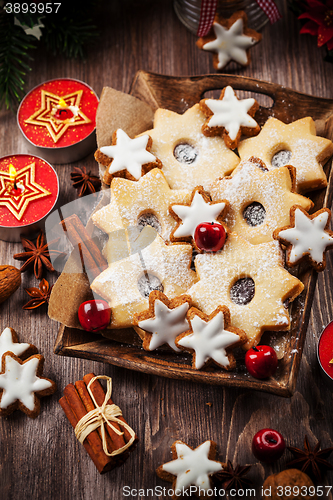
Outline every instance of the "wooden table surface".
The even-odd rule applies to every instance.
[[[257,463],[251,451],[252,436],[261,428],[270,427],[277,429],[283,434],[288,444],[301,447],[306,433],[313,446],[319,439],[323,447],[333,446],[332,412],[333,408],[332,393],[321,380],[316,360],[316,344],[323,326],[333,319],[332,300],[333,252],[327,257],[327,270],[319,276],[296,391],[291,400],[252,391],[223,388],[165,379],[85,360],[57,356],[52,352],[59,325],[48,318],[46,308],[23,312],[22,305],[29,299],[24,289],[38,284],[32,272],[24,273],[22,286],[12,297],[0,306],[0,329],[10,326],[18,332],[20,341],[34,343],[45,357],[44,375],[58,382],[57,394],[42,400],[41,414],[34,421],[19,411],[0,421],[0,499],[46,499],[77,500],[104,499],[117,500],[123,498],[123,487],[152,488],[156,485],[170,486],[156,477],[155,468],[170,459],[170,447],[174,440],[180,439],[195,447],[208,438],[217,441],[221,460],[254,465],[248,476],[255,481],[258,495],[265,476],[283,469],[292,455],[287,451],[278,462],[268,466]],[[73,77],[88,82],[100,96],[104,84],[128,93],[134,74],[140,69],[171,75],[196,75],[213,72],[211,57],[195,47],[196,38],[184,28],[174,13],[171,0],[123,0],[103,3],[103,13],[99,16],[100,36],[98,45],[90,48],[86,62],[50,57],[42,50],[34,54],[33,70],[27,77],[27,91],[44,80],[60,77]],[[121,407],[126,418],[136,431],[140,439],[137,449],[122,467],[105,475],[100,476],[81,445],[75,440],[73,432],[58,403],[66,384],[80,379],[89,371],[112,376],[114,401]],[[333,65],[323,61],[323,53],[316,46],[315,38],[299,34],[299,24],[284,5],[282,20],[273,26],[267,25],[263,30],[263,42],[252,49],[252,63],[246,70],[230,65],[228,72],[268,80],[317,96],[332,98]],[[2,110],[0,114],[0,135],[1,155],[25,152],[25,146],[12,113]],[[62,205],[77,197],[68,178],[73,165],[56,166],[60,181]],[[0,264],[20,265],[12,256],[21,250],[21,244],[11,244],[0,241]],[[77,163],[97,172],[97,166],[92,155]],[[333,473],[328,473],[325,484],[333,485]],[[48,273],[47,278],[53,283],[57,276]]]

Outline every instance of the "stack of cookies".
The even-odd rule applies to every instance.
[[[304,193],[328,185],[322,165],[333,155],[333,145],[330,140],[316,136],[314,121],[309,116],[287,125],[270,117],[261,130],[255,119],[258,103],[252,98],[240,100],[229,85],[223,90],[219,99],[204,99],[181,115],[164,109],[156,110],[153,129],[131,139],[121,128],[114,132],[111,145],[100,148],[94,156],[105,169],[103,182],[111,187],[111,203],[93,214],[93,223],[110,236],[104,250],[109,267],[91,282],[92,291],[107,301],[111,309],[111,329],[134,328],[142,340],[143,348],[150,351],[166,346],[176,352],[188,351],[193,357],[192,368],[200,369],[211,363],[228,370],[235,367],[234,348],[241,345],[247,350],[258,344],[264,331],[284,331],[290,328],[288,306],[304,289],[303,283],[286,269],[307,260],[319,271],[325,268],[325,250],[333,245],[332,233],[328,229],[330,213],[326,208],[309,216],[313,203]],[[117,236],[127,234],[126,242]]]

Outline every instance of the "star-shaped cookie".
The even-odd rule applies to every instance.
[[[65,134],[68,128],[90,123],[91,121],[80,109],[80,102],[83,94],[83,90],[76,91],[64,96],[55,95],[49,91],[41,90],[41,107],[27,119],[24,122],[28,124],[46,127],[54,142],[57,143],[61,137]],[[69,120],[62,121],[55,118],[54,111],[59,105],[59,100],[73,112],[74,110],[73,117]]]
[[[150,152],[152,144],[152,140],[150,136],[146,134],[131,139],[122,129],[117,129],[112,136],[112,142],[111,146],[104,146],[97,150],[95,154],[95,159],[106,168],[103,179],[104,184],[110,185],[113,177],[126,177],[131,180],[139,180],[146,172],[155,167],[161,167],[161,162]]]
[[[291,208],[290,225],[282,228],[276,229],[273,236],[287,247],[286,262],[289,267],[294,267],[304,260],[308,260],[311,264],[318,272],[325,270],[326,262],[325,254],[326,250],[333,247],[333,232],[328,229],[331,217],[331,213],[328,208],[324,208],[311,215],[307,213],[300,207],[295,206]]]
[[[212,223],[221,222],[224,215],[228,208],[228,202],[224,200],[212,202],[208,194],[204,192],[203,188],[200,186],[193,190],[190,202],[189,203],[175,204],[170,206],[170,213],[175,218],[178,223],[176,228],[172,231],[171,238],[172,241],[189,241],[195,243],[194,238],[196,227],[203,222]]]
[[[289,124],[285,124],[277,119],[271,117],[267,121],[260,132],[256,137],[243,140],[239,144],[238,151],[242,160],[246,160],[252,156],[259,156],[264,162],[269,170],[287,164],[296,167],[296,190],[301,193],[327,186],[327,181],[326,176],[322,167],[333,154],[333,145],[331,141],[322,137],[316,136],[316,128],[313,119],[310,117],[303,118]]]
[[[11,352],[17,356],[25,358],[37,352],[37,348],[33,345],[28,343],[19,343],[17,335],[15,331],[12,328],[6,327],[0,335],[0,372],[2,369],[1,358],[5,352]]]
[[[56,384],[47,378],[41,377],[43,370],[44,358],[39,354],[32,356],[23,362],[17,356],[10,352],[6,352],[2,357],[2,370],[0,374],[0,416],[6,416],[18,409],[26,413],[29,417],[34,418],[40,413],[40,397],[53,394],[56,390]]]
[[[134,315],[147,309],[149,305],[148,298],[151,291],[155,289],[162,291],[168,298],[173,298],[184,293],[196,281],[196,273],[190,269],[192,253],[192,246],[187,244],[166,245],[160,236],[156,235],[155,239],[150,245],[122,260],[113,263],[95,279],[91,285],[92,290],[108,301],[112,311],[110,328],[123,328],[133,325]]]
[[[170,235],[172,231],[176,226],[176,222],[169,212],[169,207],[171,204],[188,203],[192,193],[188,190],[171,190],[167,182],[163,173],[160,169],[153,169],[140,179],[137,182],[119,178],[114,178],[111,184],[111,203],[98,211],[93,216],[93,222],[104,231],[108,233],[121,229],[139,225],[152,224],[159,234],[166,242],[170,242]]]
[[[173,482],[172,486],[175,493],[185,491],[192,485],[203,490],[209,490],[212,485],[210,477],[214,473],[222,470],[224,465],[220,462],[215,460],[217,453],[217,447],[215,442],[207,440],[195,449],[192,448],[182,441],[175,441],[171,447],[173,460],[158,467],[156,472],[159,477],[167,481]]]
[[[197,255],[195,259],[195,264],[199,279],[186,293],[192,297],[193,303],[196,307],[206,314],[210,314],[220,305],[226,306],[230,311],[233,326],[246,332],[248,340],[243,347],[247,349],[258,344],[262,335],[265,330],[288,330],[290,326],[289,312],[284,306],[285,300],[293,301],[302,291],[304,286],[300,281],[283,268],[283,254],[277,241],[253,245],[234,233],[230,233],[225,245],[221,251],[215,254],[206,253]],[[236,293],[236,289],[241,287],[241,283],[243,279],[250,280],[253,284],[252,293],[245,300]]]
[[[207,117],[208,117],[202,128],[203,132],[206,136],[210,136],[221,135],[224,139],[225,143],[228,148],[235,149],[238,145],[241,135],[252,136],[257,135],[260,130],[260,126],[253,118],[259,107],[258,103],[254,98],[238,99],[232,87],[227,85],[222,91],[219,99],[203,99],[200,103],[200,108]]]
[[[34,162],[18,170],[16,178],[17,184],[21,183],[24,187],[23,193],[18,197],[12,195],[11,192],[12,184],[9,172],[1,172],[0,179],[0,206],[6,206],[16,219],[20,221],[23,217],[30,203],[45,197],[51,195],[49,191],[35,181],[36,167]]]
[[[210,193],[213,200],[226,199],[229,203],[229,209],[224,221],[230,230],[235,232],[253,244],[261,243],[273,240],[273,231],[277,228],[290,223],[290,208],[296,204],[309,211],[313,204],[311,200],[294,192],[295,188],[295,168],[286,166],[268,171],[262,161],[254,157],[242,162],[232,176],[215,181],[211,186]]]
[[[189,329],[189,324],[186,318],[187,313],[190,307],[191,301],[191,297],[184,295],[170,300],[161,292],[155,290],[149,294],[149,309],[135,316],[134,323],[143,333],[143,348],[150,351],[154,350],[163,345],[167,344],[175,351],[179,352],[180,350],[175,344],[176,337],[185,331]]]
[[[229,19],[225,19],[216,14],[212,28],[207,36],[198,39],[197,44],[198,48],[215,53],[213,54],[213,65],[216,70],[222,70],[230,61],[234,61],[241,65],[245,66],[250,63],[250,56],[249,49],[261,40],[261,34],[247,27],[247,15],[242,11],[238,11],[232,15]]]
[[[217,178],[230,174],[239,163],[239,159],[237,155],[227,148],[221,137],[206,137],[201,130],[206,118],[200,110],[198,103],[182,114],[178,114],[165,109],[158,109],[155,114],[153,129],[147,132],[152,138],[153,142],[151,152],[161,160],[163,172],[169,185],[173,189],[193,189],[200,185],[207,189],[210,183]]]
[[[186,315],[192,329],[180,335],[176,340],[176,346],[183,350],[193,353],[192,368],[199,369],[212,362],[227,370],[233,369],[236,365],[236,361],[231,350],[236,347],[245,343],[247,338],[245,332],[239,329],[230,326],[230,313],[227,307],[223,306],[219,306],[209,315],[204,314],[193,306]]]

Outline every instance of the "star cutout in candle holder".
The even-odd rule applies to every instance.
[[[50,92],[41,89],[41,107],[27,119],[26,118],[25,123],[40,126],[46,127],[54,142],[57,143],[59,139],[63,136],[69,127],[81,125],[90,123],[91,121],[80,109],[79,107],[83,92],[82,89],[63,96],[59,96]],[[65,104],[72,113],[74,115],[70,118],[63,120],[56,118],[54,110],[58,109],[60,102]]]
[[[16,219],[20,221],[22,218],[30,202],[37,200],[46,196],[51,195],[51,193],[40,185],[35,182],[35,164],[34,162],[18,170],[16,177],[16,183],[24,188],[20,195],[16,196],[11,194],[12,181],[9,172],[0,172],[0,206],[6,206]]]

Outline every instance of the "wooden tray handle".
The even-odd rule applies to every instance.
[[[326,120],[333,114],[333,100],[316,97],[298,92],[278,84],[236,75],[222,74],[214,74],[189,77],[174,77],[145,72],[141,70],[137,72],[132,85],[130,93],[134,96],[150,104],[153,109],[164,107],[163,103],[169,102],[168,109],[182,113],[188,108],[201,100],[205,92],[224,88],[225,86],[230,85],[235,89],[249,91],[266,95],[272,98],[274,102],[272,107],[260,107],[257,117],[260,123],[266,121],[269,116],[273,116],[287,123],[291,122],[306,116],[312,116],[314,120]]]

